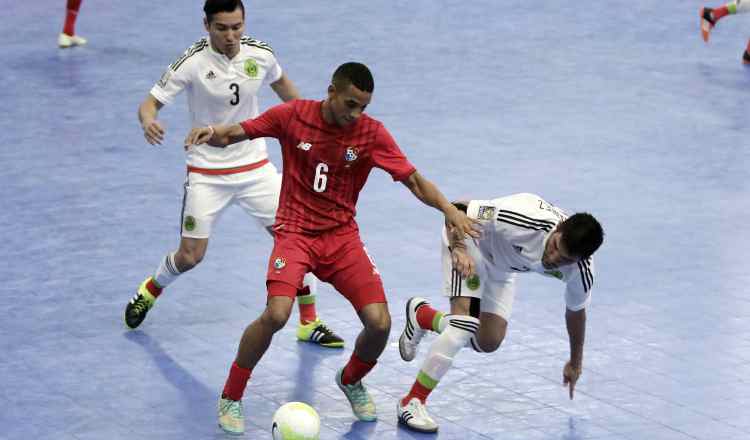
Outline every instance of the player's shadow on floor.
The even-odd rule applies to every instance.
[[[218,397],[217,393],[198,380],[187,370],[178,363],[162,349],[159,343],[146,333],[136,330],[125,332],[124,337],[128,340],[141,346],[152,359],[164,378],[185,396],[182,400],[185,404],[188,419],[194,420],[202,415],[214,414],[215,408],[215,402]]]

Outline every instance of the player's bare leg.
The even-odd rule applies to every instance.
[[[374,401],[364,386],[361,379],[374,367],[379,357],[387,345],[391,324],[391,319],[386,303],[374,303],[366,306],[359,311],[359,316],[364,326],[357,338],[354,352],[346,366],[337,372],[336,377],[337,384],[347,397],[357,418],[362,421],[375,421],[377,417]]]
[[[198,238],[182,237],[178,250],[165,256],[160,263],[154,275],[146,278],[140,285],[136,293],[126,306],[125,317],[126,325],[133,329],[138,327],[144,320],[148,312],[154,305],[156,300],[167,286],[176,280],[181,274],[190,270],[199,264],[204,257],[207,250],[208,238]]]
[[[244,418],[241,400],[252,371],[269,347],[274,334],[284,327],[291,313],[293,298],[286,296],[269,296],[266,308],[262,314],[245,329],[241,338],[236,359],[232,366],[218,405],[218,419],[220,427],[231,434],[240,434],[244,432]]]

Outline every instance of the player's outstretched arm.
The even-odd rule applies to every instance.
[[[467,234],[475,238],[479,238],[480,234],[477,221],[468,217],[447,200],[440,190],[432,182],[425,178],[416,170],[403,183],[417,198],[425,204],[441,211],[445,216],[446,224],[457,229],[456,233],[462,238]]]
[[[185,146],[186,148],[192,145],[207,144],[217,147],[223,147],[244,140],[248,138],[240,124],[227,126],[211,126],[194,128],[190,131],[185,140]]]
[[[152,145],[160,145],[164,139],[165,130],[157,119],[158,113],[163,106],[164,105],[150,94],[149,94],[140,105],[138,111],[138,117],[142,127],[144,136],[148,143]]]
[[[573,311],[566,309],[566,324],[569,337],[571,355],[563,370],[563,384],[568,386],[570,399],[573,400],[575,385],[582,373],[582,367],[583,349],[585,337],[586,317],[585,309],[577,311]]]

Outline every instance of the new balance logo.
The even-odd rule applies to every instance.
[[[302,150],[305,151],[309,151],[312,147],[313,146],[309,143],[302,141],[304,142],[300,142],[297,146],[297,148]]]
[[[206,74],[205,78],[208,80],[212,80],[216,78],[216,77],[215,73],[211,70]]]

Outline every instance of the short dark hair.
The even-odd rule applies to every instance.
[[[213,15],[222,12],[234,12],[238,7],[242,9],[243,19],[245,15],[245,9],[242,0],[206,0],[203,8],[208,22],[210,23],[213,19]]]
[[[348,62],[338,67],[334,73],[332,79],[333,85],[337,88],[343,88],[352,83],[357,89],[368,93],[372,93],[374,89],[374,79],[368,67],[362,63],[352,62]]]
[[[576,213],[559,224],[556,230],[562,233],[561,239],[564,246],[569,253],[577,257],[584,259],[588,258],[600,247],[603,242],[604,233],[601,225],[591,214],[583,212],[584,213]]]

